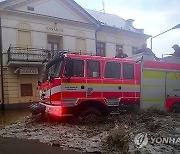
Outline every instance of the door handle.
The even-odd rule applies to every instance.
[[[85,86],[83,85],[82,84],[81,89],[85,89]]]

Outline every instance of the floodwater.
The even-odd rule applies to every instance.
[[[25,117],[29,115],[30,115],[30,113],[28,109],[24,110],[4,110],[6,111],[0,110],[0,127],[3,127],[19,121],[20,121]]]

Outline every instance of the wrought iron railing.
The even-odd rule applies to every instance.
[[[47,62],[49,60],[54,59],[52,58],[60,53],[67,53],[83,55],[95,55],[92,53],[86,53],[79,51],[72,51],[68,49],[69,50],[53,50],[53,51],[41,48],[37,48],[21,47],[15,47],[11,45],[10,46],[7,51],[8,57],[8,62],[14,61],[27,62]]]
[[[32,48],[18,47],[14,47],[10,46],[8,49],[7,54],[8,52],[8,62],[12,61],[16,61],[31,62],[42,62],[47,58],[48,52],[46,49]]]

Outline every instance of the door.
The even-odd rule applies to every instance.
[[[166,72],[162,70],[155,70],[144,68],[142,73],[141,88],[141,100],[140,105],[142,109],[147,109],[153,107],[163,110],[165,110],[165,95],[166,91],[165,87],[166,77]]]
[[[87,98],[102,98],[102,70],[99,68],[102,68],[102,63],[100,61],[92,60],[88,60],[87,63],[87,67],[86,65],[87,71]]]
[[[107,61],[105,64],[104,74],[103,85],[103,97],[107,99],[107,105],[114,106],[119,106],[119,103],[121,99],[122,95],[122,84],[121,67],[121,63],[115,61],[113,62],[111,61]]]
[[[70,103],[76,103],[77,101],[77,100],[86,98],[86,86],[85,69],[86,61],[81,59],[71,59],[73,64],[72,75],[72,76],[68,79],[65,74],[66,74],[66,70],[65,68],[64,74],[62,78],[62,96],[63,102]]]
[[[20,75],[19,80],[19,98],[20,102],[24,102],[37,101],[36,93],[38,92],[37,89],[37,79],[36,75]]]

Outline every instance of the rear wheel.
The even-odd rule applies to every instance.
[[[180,113],[180,102],[176,102],[178,103],[174,103],[171,109],[171,111],[176,113]]]
[[[102,114],[98,109],[91,107],[87,108],[82,109],[80,114],[79,115],[80,121],[86,123],[97,123],[100,118],[102,117]]]

